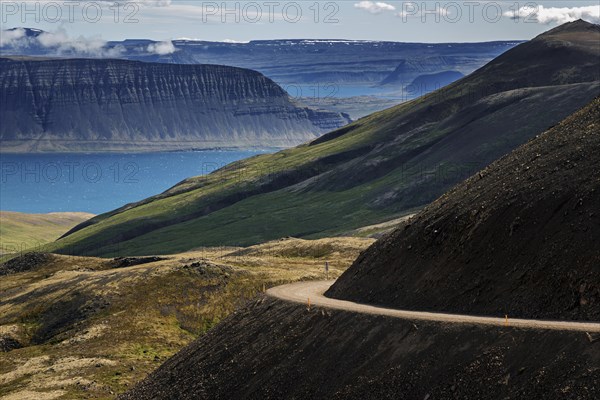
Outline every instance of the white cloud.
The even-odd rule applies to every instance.
[[[505,13],[505,16],[515,19],[526,19],[539,22],[539,23],[544,24],[556,23],[561,24],[581,19],[597,24],[600,23],[600,5],[596,6],[574,7],[568,8],[570,7],[545,7],[540,4],[537,8],[525,7],[521,7],[517,12],[511,11]]]
[[[373,14],[377,14],[381,13],[385,11],[394,11],[397,9],[393,5],[383,2],[361,1],[359,3],[355,3],[353,7],[367,11]]]
[[[243,41],[231,39],[226,39],[219,41],[223,43],[234,44],[247,44],[251,42],[249,41]]]
[[[171,40],[167,41],[159,42],[148,45],[147,50],[148,52],[153,53],[159,55],[166,55],[174,53],[177,49],[172,42]]]
[[[80,36],[74,39],[69,37],[67,33],[64,29],[59,29],[53,32],[42,32],[37,38],[37,42],[40,46],[54,50],[55,54],[71,54],[95,57],[118,57],[124,49],[118,46],[113,48],[106,48],[106,41],[97,36],[93,37],[88,37]]]
[[[106,44],[106,42],[98,37],[88,38],[81,36],[76,39],[71,39],[64,29],[59,29],[54,32],[45,32],[39,35],[37,39],[40,45],[44,47],[56,49],[56,51],[60,53],[73,52],[83,54],[88,54],[95,55],[101,52]]]
[[[18,29],[3,31],[0,34],[0,47],[9,46],[17,46],[25,39],[25,30],[19,27]]]

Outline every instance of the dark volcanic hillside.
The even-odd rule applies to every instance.
[[[279,400],[297,399],[326,400],[439,400],[462,399],[491,400],[524,399],[565,400],[596,400],[600,394],[600,341],[590,343],[584,332],[566,332],[421,322],[317,308],[307,310],[306,306],[270,299],[263,299],[236,313],[195,342],[170,359],[121,399],[126,400],[219,400],[242,399]]]
[[[403,309],[428,310],[521,317],[589,320],[600,321],[600,180],[600,99],[596,99],[592,104],[458,186],[429,206],[406,226],[378,242],[360,256],[355,263],[328,292],[327,296],[365,303],[375,303]]]
[[[16,59],[2,58],[0,62],[0,114],[2,118],[0,129],[3,151],[52,151],[169,150],[220,147],[247,147],[254,146],[287,147],[313,139],[323,133],[347,124],[350,119],[340,114],[316,110],[295,105],[285,92],[271,80],[256,72],[237,68],[211,65],[186,65],[156,64],[117,60],[70,59],[66,60]]]
[[[102,255],[166,253],[184,251],[198,246],[247,245],[287,236],[313,238],[339,234],[355,228],[392,219],[431,202],[452,187],[583,107],[600,94],[600,26],[579,21],[562,26],[511,50],[476,72],[445,88],[418,99],[367,117],[300,147],[235,163],[208,176],[191,178],[162,194],[97,217],[78,227],[48,250],[68,253]]]

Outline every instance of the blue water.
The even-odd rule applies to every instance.
[[[207,174],[232,162],[266,152],[267,151],[202,151],[200,152],[185,152],[134,154],[30,154],[24,155],[0,154],[0,210],[33,213],[64,212],[86,212],[99,214],[162,192],[189,177]]]

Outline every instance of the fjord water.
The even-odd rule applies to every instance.
[[[30,213],[75,212],[103,213],[162,192],[189,177],[207,174],[232,162],[269,151],[265,150],[240,151],[213,151],[122,154],[108,153],[92,154],[0,154],[0,210]]]

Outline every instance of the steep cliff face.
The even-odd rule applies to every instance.
[[[109,150],[165,150],[219,147],[246,147],[255,146],[286,147],[304,142],[350,122],[345,115],[306,108],[294,103],[282,88],[258,72],[230,67],[211,65],[179,65],[110,60],[72,59],[54,60],[3,58],[0,62],[0,112],[2,119],[0,134],[4,151]]]

